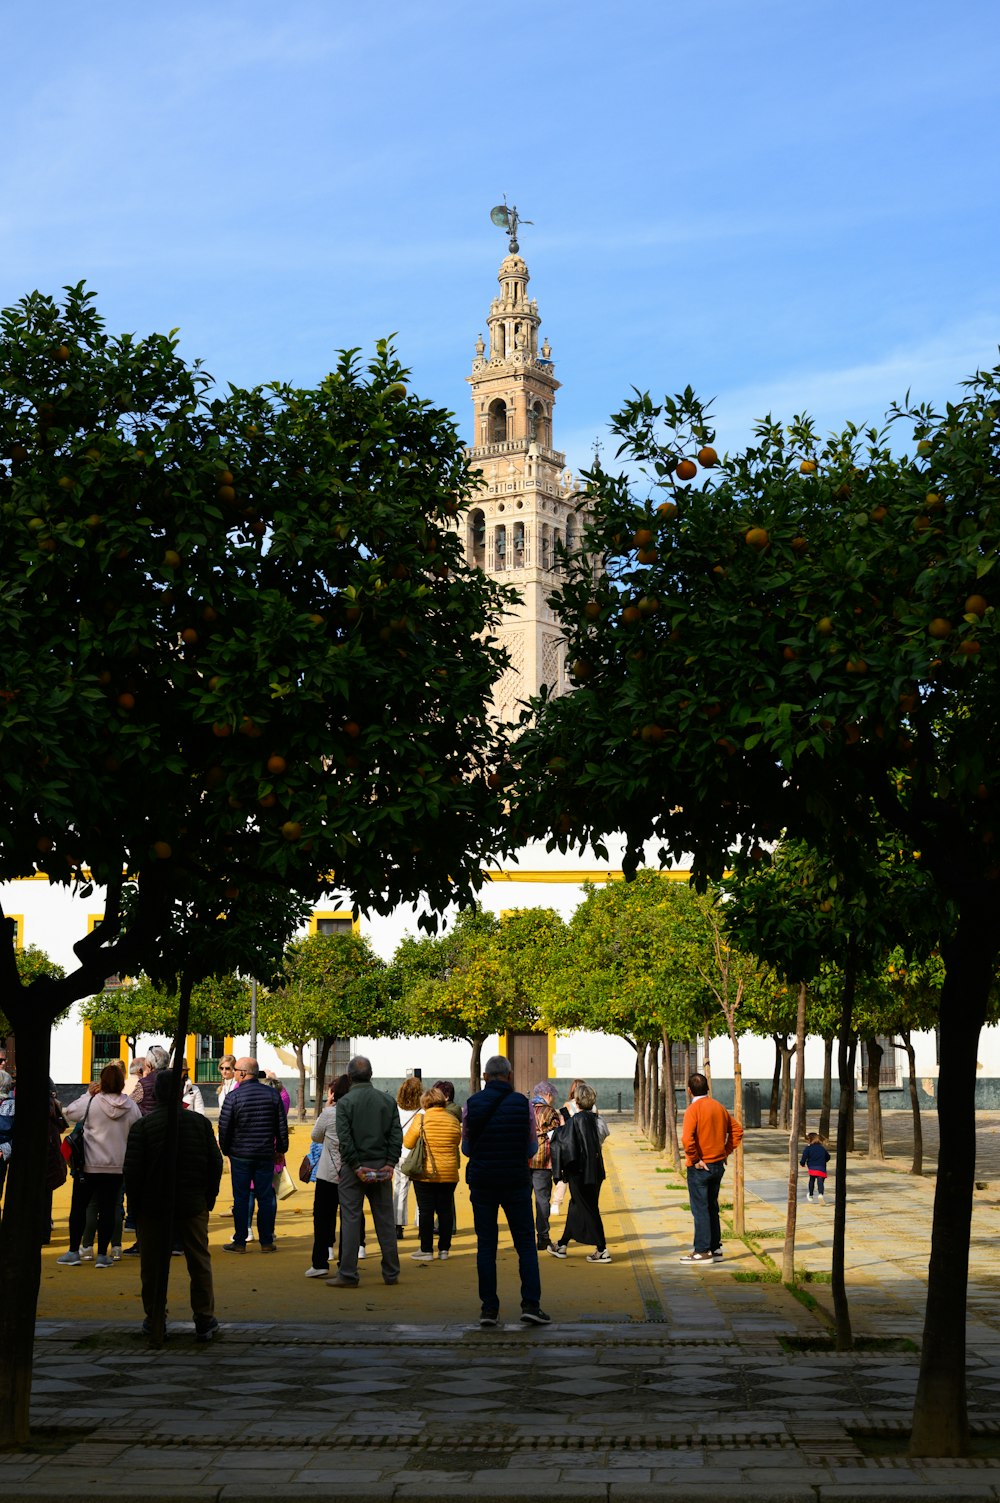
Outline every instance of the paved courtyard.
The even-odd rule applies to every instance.
[[[445,1491],[478,1496],[559,1494],[586,1500],[718,1498],[722,1491],[744,1499],[1000,1498],[1000,1308],[994,1248],[1000,1228],[1000,1113],[981,1118],[969,1326],[970,1408],[981,1453],[965,1462],[909,1462],[901,1452],[915,1386],[934,1178],[908,1175],[907,1116],[889,1117],[890,1160],[878,1165],[852,1154],[849,1172],[849,1285],[856,1335],[897,1339],[897,1349],[839,1355],[821,1345],[828,1328],[831,1209],[800,1205],[795,1265],[814,1276],[803,1304],[773,1278],[782,1250],[787,1153],[785,1134],[766,1129],[748,1133],[747,1244],[728,1239],[726,1260],[706,1269],[679,1264],[692,1229],[684,1185],[624,1118],[613,1120],[604,1203],[613,1265],[587,1265],[579,1248],[564,1263],[542,1254],[543,1303],[553,1317],[552,1328],[523,1330],[518,1323],[516,1264],[508,1244],[501,1254],[501,1297],[507,1322],[494,1332],[478,1329],[471,1217],[462,1194],[454,1253],[448,1263],[412,1264],[413,1228],[402,1243],[403,1277],[394,1289],[382,1285],[374,1245],[356,1292],[302,1277],[309,1260],[311,1191],[302,1190],[279,1209],[278,1255],[215,1258],[221,1337],[205,1348],[193,1341],[178,1260],[172,1268],[170,1336],[164,1352],[151,1350],[138,1332],[137,1267],[129,1258],[108,1271],[54,1265],[65,1244],[65,1206],[44,1266],[34,1401],[37,1449],[4,1458],[5,1485],[18,1497],[93,1497],[140,1475],[143,1498],[429,1497]],[[213,1245],[219,1248],[230,1230],[222,1214],[213,1218]],[[934,1164],[933,1122],[928,1119],[927,1165]]]

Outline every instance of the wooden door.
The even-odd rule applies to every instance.
[[[508,1033],[507,1046],[513,1071],[513,1087],[517,1091],[529,1096],[533,1086],[547,1077],[548,1061],[548,1037],[546,1033],[532,1032]]]

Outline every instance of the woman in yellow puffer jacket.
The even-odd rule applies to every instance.
[[[438,1258],[444,1261],[448,1257],[455,1225],[455,1191],[459,1177],[460,1159],[461,1123],[446,1109],[447,1101],[443,1092],[436,1087],[422,1094],[420,1115],[414,1117],[404,1133],[404,1149],[413,1148],[422,1130],[425,1141],[424,1165],[420,1174],[412,1177],[419,1213],[420,1250],[410,1255],[414,1261],[429,1262],[434,1258],[433,1246],[435,1217],[439,1228]]]

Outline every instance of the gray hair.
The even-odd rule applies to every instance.
[[[484,1068],[483,1075],[486,1080],[496,1078],[509,1079],[512,1074],[512,1067],[509,1059],[501,1055],[490,1057]]]
[[[5,1070],[0,1070],[0,1099],[5,1099],[9,1097],[13,1083],[13,1077]]]
[[[367,1082],[372,1080],[372,1066],[370,1060],[363,1056],[356,1056],[348,1063],[347,1073],[352,1081]]]
[[[579,1108],[584,1111],[592,1110],[597,1100],[597,1092],[587,1083],[583,1081],[577,1084],[575,1100]]]
[[[129,1074],[137,1076],[142,1074],[145,1068],[146,1061],[144,1057],[140,1056],[134,1057],[129,1066]]]
[[[162,1046],[154,1044],[148,1047],[145,1058],[147,1065],[154,1071],[162,1070],[168,1064],[168,1053]]]

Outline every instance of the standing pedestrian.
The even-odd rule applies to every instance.
[[[177,1169],[172,1226],[173,1245],[180,1243],[186,1260],[190,1282],[190,1299],[196,1335],[201,1340],[209,1340],[219,1325],[214,1313],[214,1289],[208,1239],[208,1220],[220,1189],[223,1161],[212,1127],[203,1113],[180,1110],[178,1121]],[[128,1135],[124,1172],[129,1201],[139,1229],[141,1293],[144,1310],[143,1333],[149,1334],[155,1299],[159,1251],[163,1243],[162,1164],[166,1146],[168,1103],[175,1087],[173,1070],[161,1070],[156,1076],[154,1110],[137,1121]]]
[[[392,1097],[372,1087],[372,1067],[369,1059],[359,1056],[350,1061],[347,1071],[352,1088],[336,1105],[336,1129],[341,1155],[339,1190],[342,1231],[340,1268],[326,1283],[336,1287],[358,1287],[359,1279],[357,1264],[364,1200],[368,1200],[381,1252],[382,1280],[389,1285],[397,1284],[400,1270],[393,1204],[392,1177],[401,1152],[402,1138],[398,1109]]]
[[[419,1213],[420,1250],[410,1255],[414,1261],[428,1262],[433,1260],[435,1222],[439,1233],[438,1260],[447,1260],[455,1227],[455,1194],[460,1167],[461,1124],[448,1110],[444,1093],[435,1087],[421,1095],[421,1112],[415,1113],[404,1135],[404,1149],[413,1148],[422,1133],[424,1140],[424,1167],[412,1177]]]
[[[63,1109],[67,1121],[82,1122],[85,1166],[83,1174],[74,1179],[69,1222],[69,1250],[56,1260],[59,1265],[78,1265],[83,1261],[79,1251],[89,1202],[96,1198],[98,1206],[95,1269],[111,1267],[113,1260],[110,1252],[116,1211],[120,1205],[124,1159],[129,1129],[141,1116],[136,1102],[123,1094],[124,1074],[117,1064],[109,1064],[102,1069],[99,1082],[92,1083],[85,1094]]]
[[[519,1260],[522,1322],[547,1326],[551,1319],[540,1307],[541,1286],[532,1215],[532,1184],[529,1164],[538,1147],[533,1114],[526,1096],[513,1090],[511,1061],[496,1055],[484,1067],[484,1089],[468,1098],[463,1119],[462,1150],[469,1160],[466,1172],[477,1240],[477,1268],[481,1308],[480,1326],[489,1327],[498,1325],[497,1256],[499,1211],[504,1212]]]
[[[404,1079],[397,1092],[396,1101],[400,1123],[401,1133],[404,1137],[414,1117],[419,1113],[423,1089],[421,1079],[415,1075]],[[407,1221],[410,1180],[396,1164],[393,1179],[393,1200],[397,1240],[403,1238]]]
[[[339,1199],[339,1179],[342,1160],[336,1129],[336,1104],[349,1091],[351,1083],[346,1073],[338,1078],[329,1086],[327,1104],[312,1126],[311,1139],[319,1154],[315,1170],[313,1214],[313,1246],[311,1263],[305,1274],[306,1278],[325,1277],[329,1274],[329,1256],[335,1240]]]
[[[220,1082],[217,1088],[216,1094],[220,1109],[225,1099],[237,1085],[236,1074],[236,1057],[231,1054],[225,1054],[220,1058],[219,1063]]]
[[[274,1252],[276,1248],[274,1233],[277,1201],[273,1183],[274,1163],[287,1152],[289,1140],[286,1113],[279,1094],[258,1079],[258,1062],[249,1056],[236,1061],[236,1075],[239,1087],[225,1096],[219,1118],[219,1146],[230,1161],[233,1195],[234,1238],[224,1246],[226,1251],[245,1253],[248,1236],[248,1209],[251,1186],[255,1186],[258,1241],[262,1252]]]
[[[551,1146],[551,1134],[560,1126],[561,1117],[554,1105],[556,1091],[547,1080],[538,1083],[533,1089],[529,1099],[534,1116],[538,1147],[530,1163],[535,1207],[535,1228],[538,1251],[548,1249],[550,1242],[550,1209],[553,1181]]]
[[[689,1105],[685,1113],[682,1126],[682,1139],[686,1157],[689,1198],[694,1222],[694,1248],[679,1259],[684,1264],[710,1263],[724,1257],[719,1212],[719,1193],[727,1159],[742,1139],[743,1128],[720,1103],[709,1096],[706,1075],[695,1071],[688,1078]]]
[[[592,1245],[595,1251],[586,1257],[589,1262],[605,1264],[611,1262],[599,1207],[600,1190],[606,1176],[601,1145],[609,1135],[608,1125],[595,1111],[596,1093],[587,1082],[576,1082],[575,1099],[577,1110],[560,1131],[558,1146],[558,1171],[561,1179],[569,1185],[571,1199],[563,1232],[557,1242],[549,1245],[549,1252],[564,1259],[567,1255],[567,1244],[572,1240]]]

